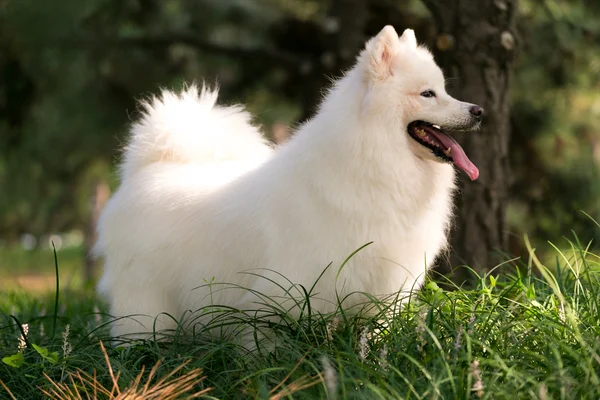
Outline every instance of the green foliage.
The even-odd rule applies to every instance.
[[[522,45],[513,85],[511,163],[515,177],[511,197],[511,228],[518,232],[528,231],[534,236],[560,240],[560,233],[569,228],[574,229],[587,239],[597,239],[600,233],[596,226],[590,229],[589,220],[578,210],[584,210],[597,219],[600,215],[597,199],[600,195],[600,181],[597,176],[600,163],[600,138],[597,125],[600,118],[600,49],[597,44],[600,39],[600,9],[595,2],[576,1],[544,0],[540,1],[522,1],[519,23]]]
[[[264,84],[273,86],[273,79],[257,72],[258,63],[239,58],[245,52],[226,48],[263,47],[267,41],[267,28],[282,12],[279,7],[259,1],[237,1],[169,2],[147,1],[65,0],[51,6],[40,0],[24,0],[0,4],[0,121],[0,230],[4,239],[14,240],[20,233],[31,232],[37,236],[50,232],[82,228],[87,222],[90,196],[96,180],[109,180],[116,149],[122,145],[128,122],[136,110],[135,101],[164,87],[177,87],[184,80],[206,79],[209,83],[222,82],[224,101],[231,101],[233,92],[237,99],[260,103],[261,120],[270,123],[280,120],[289,121],[296,113],[292,104],[280,101],[277,95],[265,96]],[[199,43],[186,43],[186,38],[197,39]]]
[[[197,381],[194,390],[210,389],[208,398],[282,398],[291,393],[294,399],[334,398],[347,399],[396,398],[457,398],[524,399],[539,398],[594,399],[600,397],[600,326],[597,321],[600,310],[600,273],[599,256],[590,252],[575,238],[567,244],[568,252],[555,252],[560,263],[551,267],[542,264],[532,251],[529,263],[506,273],[491,273],[477,277],[477,286],[472,290],[447,291],[430,281],[420,293],[408,299],[392,318],[387,307],[373,299],[366,304],[382,311],[373,316],[354,316],[340,311],[325,316],[308,312],[295,319],[276,303],[269,307],[267,316],[247,315],[225,310],[216,313],[213,325],[196,329],[193,339],[176,333],[168,341],[156,342],[151,340],[130,342],[128,347],[110,347],[106,323],[111,319],[97,308],[104,309],[90,293],[62,293],[58,335],[48,335],[49,317],[39,313],[45,307],[51,308],[53,297],[38,300],[27,294],[0,293],[0,307],[4,318],[0,327],[0,356],[4,357],[0,369],[0,381],[20,399],[39,398],[42,391],[53,387],[48,379],[73,387],[69,376],[81,371],[94,376],[99,385],[110,386],[112,380],[110,367],[119,372],[118,385],[123,389],[135,384],[136,377],[142,373],[142,386],[149,375],[148,370],[160,360],[153,383],[179,366],[183,373],[200,369],[205,379]],[[231,328],[232,324],[265,332],[255,351],[249,352],[232,341],[213,338],[207,333],[220,326]],[[28,346],[21,352],[17,351],[21,329],[8,315],[10,308],[20,323],[28,323]],[[108,365],[98,341],[107,346]]]
[[[18,368],[25,363],[25,360],[23,354],[19,352],[15,353],[15,354],[8,356],[2,358],[2,362],[11,367]]]

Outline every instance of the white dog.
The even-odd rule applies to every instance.
[[[250,310],[258,306],[255,291],[270,296],[281,296],[292,283],[303,285],[307,290],[318,280],[312,292],[312,308],[327,313],[337,308],[337,299],[358,291],[379,297],[420,286],[427,269],[446,245],[456,178],[452,163],[476,180],[479,172],[457,143],[443,131],[463,131],[478,128],[483,111],[479,106],[458,101],[446,94],[444,76],[427,50],[418,46],[413,31],[407,29],[401,37],[389,25],[367,43],[356,64],[327,94],[317,115],[298,130],[290,141],[274,151],[251,121],[251,117],[240,107],[216,106],[217,92],[192,86],[179,95],[167,91],[147,104],[142,118],[134,126],[121,168],[122,185],[107,204],[99,223],[98,253],[105,258],[105,270],[98,289],[108,297],[113,316],[125,317],[114,323],[113,336],[173,328],[176,322],[162,313],[178,318],[187,311],[213,304]],[[350,307],[359,302],[360,296],[349,296],[342,305]],[[253,291],[221,287],[216,282],[232,283]],[[370,242],[340,269],[341,265],[353,251]]]

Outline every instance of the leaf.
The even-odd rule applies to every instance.
[[[15,368],[19,368],[25,362],[24,357],[22,353],[17,353],[3,358],[2,357],[2,362],[6,364]]]
[[[50,352],[47,348],[43,348],[35,344],[32,344],[32,346],[41,357],[52,364],[56,364],[58,361],[58,353],[56,352]]]
[[[426,288],[429,290],[436,292],[440,290],[439,286],[433,281],[431,281],[427,283]]]
[[[544,308],[543,305],[538,302],[539,301],[534,300],[531,302],[531,306],[532,305],[537,308]]]
[[[534,299],[535,297],[535,289],[533,285],[530,285],[527,289],[526,295],[528,299]]]
[[[59,356],[58,352],[49,352],[48,357],[45,359],[52,364],[54,364],[58,363]]]

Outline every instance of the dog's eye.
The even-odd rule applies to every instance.
[[[430,90],[423,91],[420,95],[427,98],[435,97],[436,96],[434,91]]]

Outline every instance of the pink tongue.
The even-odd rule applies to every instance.
[[[472,181],[477,179],[479,175],[479,170],[470,160],[460,145],[455,140],[435,129],[427,129],[427,132],[431,134],[443,144],[446,149],[451,148],[451,156],[455,165],[466,173]]]

